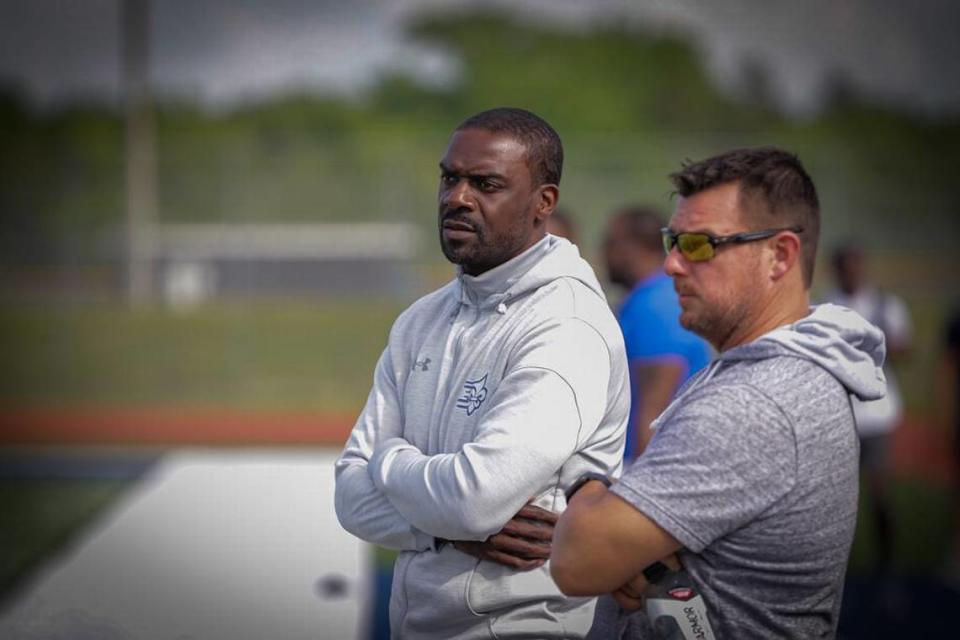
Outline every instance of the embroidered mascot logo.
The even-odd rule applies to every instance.
[[[486,398],[488,392],[485,385],[487,377],[486,374],[481,378],[473,381],[467,380],[463,386],[464,390],[463,396],[458,399],[456,404],[457,408],[465,410],[467,416],[472,415],[482,404]]]

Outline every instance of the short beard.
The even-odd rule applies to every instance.
[[[696,320],[684,324],[684,328],[698,335],[708,342],[718,350],[724,346],[749,313],[744,304],[738,304],[725,313],[713,313],[699,316]]]
[[[528,239],[522,224],[518,223],[517,227],[500,236],[491,236],[483,227],[474,227],[476,235],[473,243],[460,245],[445,242],[442,225],[440,229],[440,243],[443,254],[451,263],[459,265],[466,273],[476,275],[494,268],[508,261],[522,252]]]
[[[501,242],[488,242],[488,236],[481,230],[477,229],[475,242],[471,246],[465,245],[458,247],[452,246],[444,241],[442,228],[440,234],[441,249],[444,255],[451,263],[459,265],[463,271],[469,274],[477,275],[503,264],[522,252],[526,239],[518,235],[514,241],[509,243],[500,238]]]
[[[446,259],[454,264],[460,265],[464,265],[470,258],[469,254],[471,250],[467,245],[459,245],[456,243],[448,243],[444,237],[442,226],[439,230],[439,237],[441,250]],[[473,250],[475,251],[485,243],[486,237],[482,229],[475,229],[476,238]]]

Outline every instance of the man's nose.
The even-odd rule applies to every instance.
[[[470,196],[468,180],[459,180],[451,185],[445,186],[441,193],[441,204],[443,208],[453,210],[463,208],[472,208],[472,199]]]
[[[664,262],[664,272],[669,276],[674,277],[683,273],[684,269],[683,259],[675,244],[666,255]]]

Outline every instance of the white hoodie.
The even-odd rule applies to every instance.
[[[397,319],[376,370],[373,389],[336,466],[336,511],[343,527],[369,542],[402,550],[395,567],[390,616],[394,637],[481,638],[523,632],[539,637],[584,637],[593,618],[594,600],[563,597],[549,576],[549,565],[525,573],[466,555],[447,545],[435,550],[434,539],[483,540],[497,531],[529,501],[558,513],[565,508],[564,491],[586,471],[619,475],[630,399],[626,359],[621,334],[592,269],[568,241],[549,235],[525,253],[475,278],[464,275],[416,302]]]

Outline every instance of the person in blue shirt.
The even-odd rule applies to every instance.
[[[609,220],[604,240],[603,251],[609,281],[626,289],[628,293],[621,304],[617,315],[624,337],[631,381],[631,408],[625,453],[625,459],[630,460],[641,454],[652,434],[649,425],[665,408],[681,384],[709,362],[712,356],[711,348],[703,339],[682,327],[679,321],[680,306],[672,281],[663,271],[664,253],[660,230],[666,224],[660,213],[651,207],[632,205],[619,208]]]

